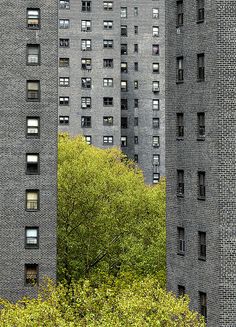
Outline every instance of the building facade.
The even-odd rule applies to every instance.
[[[59,0],[59,130],[68,132],[73,136],[83,134],[88,142],[98,147],[105,148],[112,146],[118,146],[132,159],[137,160],[144,173],[146,182],[151,183],[158,182],[160,175],[164,175],[165,159],[164,152],[165,148],[164,99],[165,85],[164,81],[165,67],[164,27],[165,23],[164,6],[164,0],[135,0],[101,1],[93,0],[89,1]]]
[[[0,144],[1,148],[0,161],[0,208],[0,268],[0,297],[16,300],[25,295],[35,295],[36,290],[35,285],[42,281],[44,276],[56,278],[56,211],[57,197],[56,190],[57,176],[56,167],[57,145],[57,107],[57,82],[58,78],[57,65],[57,34],[57,0],[28,0],[22,1],[2,0],[0,14],[1,44],[5,45],[1,49],[1,62],[0,87],[2,100],[0,106],[1,115],[0,126]]]
[[[197,310],[206,317],[208,327],[225,326],[236,326],[236,236],[236,227],[235,218],[236,210],[235,155],[236,133],[235,112],[236,86],[235,82],[236,68],[235,62],[236,34],[236,1],[220,0],[213,1],[203,0],[166,0],[166,7],[166,122],[166,164],[167,186],[167,279],[168,289],[180,295],[186,293],[190,296],[192,309]]]

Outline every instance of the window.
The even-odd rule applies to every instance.
[[[59,77],[59,86],[68,87],[70,83],[69,84],[69,80],[70,82],[69,77]]]
[[[197,61],[198,77],[198,81],[204,81],[205,79],[205,58],[204,54],[198,54],[197,57]]]
[[[177,82],[183,82],[184,78],[183,73],[183,57],[177,57],[176,61],[177,67],[176,65],[177,70],[176,75]]]
[[[153,44],[152,47],[152,55],[159,55],[159,44]]]
[[[40,99],[40,81],[27,81],[27,100],[30,101],[39,101]]]
[[[121,18],[127,18],[127,7],[121,7]]]
[[[59,67],[69,67],[69,58],[59,58]]]
[[[104,116],[103,119],[103,125],[106,126],[112,126],[113,124],[113,117],[111,116]]]
[[[154,148],[156,148],[160,146],[160,140],[159,136],[153,136],[152,144]]]
[[[138,45],[139,44],[134,44],[134,52],[137,53],[138,53],[139,50]]]
[[[200,292],[199,293],[200,310],[200,313],[203,317],[204,315],[205,321],[207,318],[207,297],[206,293]]]
[[[176,114],[177,124],[177,131],[176,129],[177,138],[183,138],[184,136],[184,114],[182,113],[178,113]]]
[[[152,91],[155,93],[160,91],[159,85],[159,81],[153,81],[152,84]]]
[[[178,297],[181,297],[185,295],[185,287],[181,285],[178,285]]]
[[[177,23],[176,21],[177,27],[184,25],[183,24],[183,0],[178,0],[177,3],[177,18],[176,16]]]
[[[91,109],[91,97],[81,97],[81,108],[84,109]]]
[[[127,145],[127,136],[121,136],[121,147],[126,147]]]
[[[138,62],[134,62],[134,70],[137,71],[139,70]]]
[[[113,106],[113,98],[111,97],[104,97],[103,100],[103,106]]]
[[[134,117],[134,126],[138,126],[139,122],[139,121],[138,117]]]
[[[65,105],[65,106],[69,105],[69,97],[65,96],[61,96],[60,98],[59,96],[59,104],[61,105]]]
[[[103,59],[103,67],[106,68],[113,68],[113,59]]]
[[[35,138],[39,137],[39,117],[27,117],[26,120],[26,136],[31,138]]]
[[[91,1],[82,1],[82,9],[81,7],[82,12],[90,12],[91,10]]]
[[[121,44],[121,55],[127,55],[128,53],[128,49],[127,44]]]
[[[103,5],[104,10],[109,11],[113,10],[113,2],[111,1],[105,1],[104,0]]]
[[[69,39],[67,38],[60,38],[59,41],[59,47],[68,48],[70,45]]]
[[[134,7],[134,16],[138,16],[138,7]]]
[[[153,166],[160,166],[160,155],[158,154],[153,154]]]
[[[204,20],[204,0],[197,0],[197,22],[203,22]]]
[[[205,191],[205,172],[199,171],[198,174],[198,199],[200,199],[204,200],[206,196]]]
[[[121,128],[125,128],[124,129],[128,128],[128,118],[126,117],[121,117]]]
[[[134,162],[138,163],[138,154],[134,154]]]
[[[26,190],[26,210],[29,211],[35,211],[39,210],[39,191],[37,190]]]
[[[158,19],[159,17],[159,9],[157,8],[153,8],[152,11],[152,18],[154,19]]]
[[[84,135],[84,138],[87,144],[91,145],[92,143],[92,137],[89,135]]]
[[[155,110],[159,110],[160,107],[159,103],[159,99],[153,99],[152,102],[152,109]]]
[[[40,63],[40,45],[34,44],[28,44],[27,47],[27,64],[30,65],[39,65]]]
[[[152,29],[152,33],[153,37],[158,37],[159,35],[159,27],[157,26],[153,26]]]
[[[113,21],[103,21],[103,26],[105,30],[109,30],[113,28]]]
[[[139,84],[137,80],[135,80],[134,83],[134,89],[138,89],[139,88]]]
[[[106,48],[113,48],[113,40],[103,40],[103,47]]]
[[[205,113],[201,112],[197,113],[198,126],[197,127],[197,138],[201,140],[204,140],[205,138]]]
[[[113,78],[104,78],[103,81],[103,86],[106,87],[113,87]]]
[[[27,9],[27,27],[30,29],[39,29],[40,27],[40,9]]]
[[[184,171],[182,170],[177,170],[177,196],[184,196]]]
[[[38,284],[38,264],[25,264],[25,285],[28,286],[34,286]]]
[[[62,125],[68,125],[69,123],[69,116],[59,116],[59,124]]]
[[[103,136],[103,145],[112,145],[113,143],[113,136]]]
[[[121,83],[121,90],[122,92],[126,92],[128,89],[127,81],[122,80]]]
[[[90,51],[92,50],[91,43],[91,39],[82,39],[81,42],[81,50],[84,51]]]
[[[81,31],[84,32],[90,32],[91,30],[91,21],[89,20],[82,20],[81,23]]]
[[[127,62],[121,62],[121,73],[127,73],[128,71],[128,69]]]
[[[134,136],[134,144],[138,144],[139,142],[138,136]]]
[[[121,25],[121,35],[122,37],[126,37],[128,33],[127,29],[127,25]]]
[[[69,19],[59,19],[59,28],[62,29],[68,29],[70,27],[70,23]]]
[[[139,108],[139,99],[134,99],[134,108],[137,109]]]
[[[157,73],[155,74],[159,73],[159,63],[153,63],[152,65],[152,69],[153,73]]]
[[[26,154],[26,174],[39,174],[39,154]]]
[[[155,184],[159,183],[160,179],[160,174],[158,173],[153,173],[153,184]]]
[[[59,8],[62,9],[70,9],[70,0],[59,0]]]
[[[185,232],[184,228],[181,227],[177,227],[178,238],[177,251],[178,254],[183,255],[185,254]]]
[[[91,128],[92,124],[91,126],[91,116],[82,116],[81,119],[81,127],[86,128]]]
[[[91,70],[92,68],[91,63],[91,59],[89,58],[82,58],[81,61],[81,69],[84,70]]]
[[[199,248],[199,254],[198,252],[199,259],[204,260],[206,260],[206,233],[204,232],[199,231],[198,234],[198,238],[199,244],[198,242]]]
[[[138,32],[138,26],[134,26],[134,34],[136,34],[137,36]]]
[[[91,78],[85,77],[86,78],[81,78],[81,87],[85,89],[90,89],[91,87]]]
[[[152,118],[152,125],[154,129],[158,129],[160,127],[160,123],[159,118]]]
[[[25,230],[25,247],[28,248],[38,248],[39,246],[39,231],[38,227],[26,227]]]
[[[121,99],[121,110],[128,110],[128,100],[126,99]]]

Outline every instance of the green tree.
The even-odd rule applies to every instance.
[[[102,150],[86,144],[82,137],[71,138],[63,133],[59,140],[58,174],[58,275],[61,280],[66,279],[68,283],[73,279],[77,279],[98,270],[102,272],[115,274],[122,271],[132,271],[138,275],[159,274],[163,282],[165,275],[165,181],[154,187],[145,185],[142,173],[132,161],[128,161],[119,149]]]

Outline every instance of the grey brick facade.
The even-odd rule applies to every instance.
[[[1,63],[0,88],[2,100],[0,106],[1,113],[0,128],[0,145],[1,149],[0,172],[0,296],[13,300],[19,299],[24,295],[35,295],[35,288],[30,285],[25,285],[26,279],[26,265],[37,265],[38,279],[39,284],[45,276],[56,278],[56,190],[57,176],[56,167],[57,145],[57,36],[57,0],[28,0],[22,1],[2,0],[0,14]],[[26,154],[39,154],[40,171],[36,174],[26,174]],[[27,65],[27,45],[40,45],[40,65]],[[32,101],[26,100],[27,93],[26,86],[26,81],[40,81],[39,99]],[[40,125],[40,132],[38,137],[27,137],[27,118],[39,117]],[[26,190],[37,190],[39,196],[36,210],[26,210]],[[38,229],[37,240],[38,246],[34,248],[26,246],[26,229],[32,227]],[[38,9],[40,20],[40,27],[34,27],[35,19],[31,21],[33,28],[28,28],[27,9]],[[33,90],[32,96],[36,95]]]
[[[103,136],[113,136],[113,146],[121,146],[121,137],[126,137],[127,145],[120,148],[131,158],[136,158],[144,172],[146,182],[152,183],[154,176],[164,175],[165,159],[164,155],[165,147],[165,139],[164,134],[165,130],[164,115],[165,108],[164,97],[165,86],[164,79],[165,69],[164,65],[165,51],[165,29],[164,0],[153,1],[141,0],[97,1],[98,0],[84,1],[69,0],[69,8],[65,8],[62,0],[59,11],[59,39],[69,39],[69,47],[59,47],[59,54],[59,77],[69,77],[70,83],[67,87],[59,86],[59,97],[69,97],[69,105],[59,105],[59,117],[69,117],[69,124],[62,122],[59,126],[59,131],[67,131],[72,135],[82,134],[90,136],[93,145],[104,148],[110,145],[103,145]],[[81,97],[91,97],[91,109],[81,109]],[[84,76],[91,78],[91,89],[81,89],[81,80]],[[91,127],[81,127],[81,119],[85,116],[91,116]],[[81,59],[91,59],[91,69],[81,69]],[[104,68],[102,59],[113,59],[113,68]],[[103,87],[103,78],[113,78],[113,87]],[[113,106],[103,106],[103,97],[113,97]],[[107,116],[113,116],[113,125],[105,126],[102,118]],[[113,40],[113,48],[104,49],[102,40]],[[91,21],[91,28],[87,31],[82,31],[82,21]],[[82,43],[84,39],[91,40],[91,49],[83,50]],[[158,81],[160,85],[160,91],[153,93],[152,88],[152,81]],[[160,106],[158,111],[153,111],[152,99],[160,100]],[[153,55],[152,48],[153,44],[158,44],[160,49],[160,55]],[[114,27],[105,31],[103,21],[112,21]],[[153,147],[153,136],[160,136],[160,146]],[[69,66],[61,67],[60,58],[69,58]],[[153,158],[155,154],[160,156],[160,165],[153,166]],[[159,63],[159,73],[153,73],[152,63]],[[121,129],[121,117],[127,118],[127,127]],[[159,118],[160,127],[153,128],[153,118]],[[121,91],[121,81],[127,81],[127,91]],[[128,109],[124,111],[124,106],[121,105],[121,99],[127,99]],[[153,36],[153,26],[159,27],[159,36]],[[112,3],[112,10],[104,10],[104,3]],[[127,36],[121,35],[121,26],[127,27]],[[127,45],[127,54],[121,54],[121,48],[123,44]],[[121,63],[127,63],[127,72],[121,72]],[[90,9],[82,9],[83,3],[87,5],[90,1]],[[68,20],[69,26],[63,26],[63,20]],[[158,15],[153,15],[153,9],[158,9]],[[134,89],[134,81],[138,81],[138,88]],[[134,63],[138,63],[138,67],[135,71]],[[126,14],[121,15],[122,7]],[[133,104],[138,100],[138,106]],[[138,49],[133,48],[137,45]]]
[[[191,308],[201,311],[201,306],[199,292],[206,293],[207,315],[207,326],[211,327],[224,326],[231,327],[236,326],[236,268],[235,225],[236,202],[235,177],[235,153],[236,135],[235,112],[235,42],[236,6],[235,1],[211,1],[205,0],[204,18],[201,22],[197,20],[198,10],[195,0],[189,1],[183,0],[183,6],[174,0],[167,0],[166,5],[166,33],[167,37],[166,58],[166,168],[167,184],[167,281],[168,289],[178,293],[178,285],[184,286],[191,300]],[[199,255],[199,232],[206,232],[206,257],[202,261]],[[177,170],[184,170],[184,194],[177,196]],[[198,172],[205,172],[205,198],[199,198]],[[198,113],[205,113],[205,137],[198,137]],[[177,227],[185,228],[185,251],[178,254],[179,241]],[[178,112],[183,114],[184,137],[177,137],[177,128],[176,116]],[[205,79],[199,79],[198,55],[203,55],[205,59]],[[177,58],[183,58],[183,80],[179,84],[176,76],[177,70]],[[177,14],[183,12],[183,24],[178,24]]]

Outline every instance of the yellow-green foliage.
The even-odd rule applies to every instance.
[[[177,299],[160,288],[155,279],[146,277],[142,280],[136,279],[134,281],[132,276],[123,276],[123,278],[108,279],[95,285],[93,281],[86,280],[74,283],[67,287],[60,285],[55,288],[52,284],[48,284],[40,294],[38,299],[28,300],[22,300],[15,305],[5,301],[0,301],[0,305],[4,307],[0,312],[0,326],[9,327],[40,327],[44,326],[53,327],[77,327],[81,326],[88,327],[162,327],[204,327],[205,325],[202,319],[196,313],[192,312],[188,309],[188,298],[183,298]]]
[[[115,274],[124,271],[130,271],[142,276],[150,274],[158,275],[164,284],[165,276],[165,184],[164,179],[158,186],[148,186],[144,184],[142,173],[133,162],[127,160],[120,150],[114,149],[102,150],[86,144],[82,137],[71,138],[63,133],[59,140],[58,183],[58,273],[60,280],[66,279],[69,283],[72,279],[81,278],[97,271]]]

